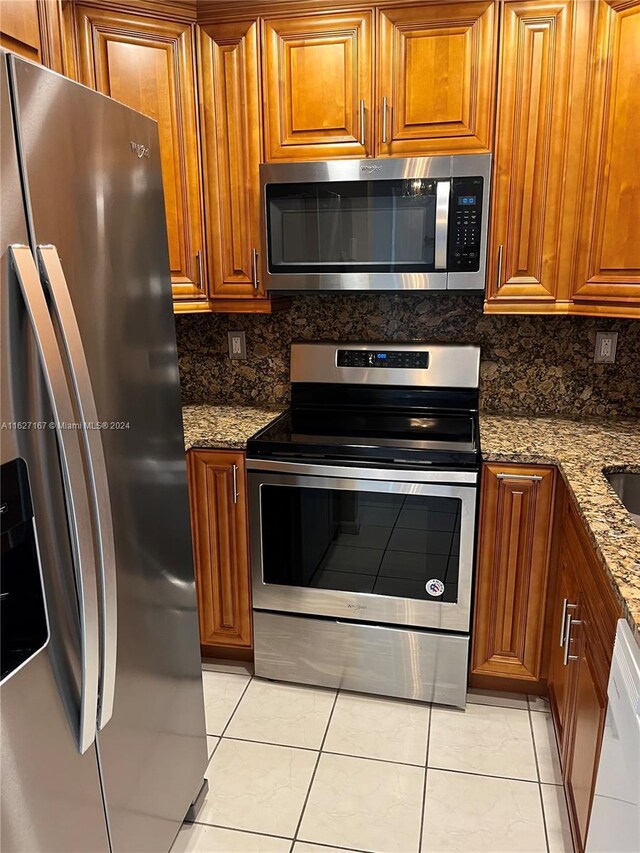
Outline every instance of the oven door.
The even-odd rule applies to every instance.
[[[476,472],[419,472],[300,465],[295,463],[249,463],[249,499],[254,608],[259,609],[464,632],[469,630],[477,493]],[[251,470],[252,464],[279,467],[278,471]],[[472,484],[453,482],[457,477]],[[429,476],[442,482],[427,482]]]

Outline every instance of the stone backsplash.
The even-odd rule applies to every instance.
[[[292,340],[325,340],[386,342],[416,340],[435,342],[480,344],[482,351],[481,384],[481,407],[488,412],[550,413],[581,416],[597,415],[640,416],[640,321],[573,317],[483,315],[480,295],[404,294],[310,295],[295,296],[290,311],[272,315],[178,315],[176,319],[183,401],[187,403],[214,401],[281,406],[289,401],[289,347]],[[618,330],[619,334],[616,364],[593,364],[596,330]],[[229,360],[227,331],[245,330],[247,343],[247,361]]]

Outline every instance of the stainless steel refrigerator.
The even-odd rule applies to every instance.
[[[157,129],[154,121],[46,69],[2,52],[0,56],[1,114],[1,363],[2,680],[0,684],[1,740],[1,850],[6,851],[112,851],[132,853],[167,851],[203,783],[207,752],[175,335]]]

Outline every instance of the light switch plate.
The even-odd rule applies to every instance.
[[[596,338],[594,356],[594,363],[615,363],[618,336],[618,332],[596,332]]]
[[[246,346],[245,331],[228,331],[228,338],[229,358],[233,360],[246,360]]]

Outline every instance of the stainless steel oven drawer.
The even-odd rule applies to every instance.
[[[357,691],[464,707],[466,697],[469,636],[287,615],[255,610],[254,618],[255,672],[257,676],[278,680]]]

